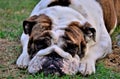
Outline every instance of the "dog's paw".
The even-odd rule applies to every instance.
[[[34,74],[38,72],[42,69],[42,59],[41,61],[42,57],[36,56],[29,62],[28,71],[29,73]]]
[[[23,69],[27,68],[29,61],[29,55],[27,54],[22,53],[17,60],[17,62],[16,63],[18,67]]]
[[[94,59],[90,59],[86,58],[88,59],[82,59],[80,63],[79,70],[80,73],[85,76],[87,75],[91,75],[91,74],[95,73],[95,60]]]

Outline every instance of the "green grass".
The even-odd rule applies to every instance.
[[[10,44],[10,46],[8,46],[9,43],[5,45],[7,45],[6,50],[3,51],[6,53],[5,56],[0,56],[2,58],[6,58],[6,54],[8,55],[8,51],[11,58],[10,59],[6,59],[7,61],[2,64],[0,64],[0,79],[20,79],[22,75],[22,79],[120,79],[120,73],[118,73],[111,70],[113,69],[106,68],[102,62],[97,63],[97,67],[96,74],[94,74],[90,76],[84,77],[80,75],[68,76],[69,75],[61,77],[55,76],[50,76],[52,75],[47,76],[47,77],[42,74],[31,75],[30,76],[26,70],[13,69],[17,67],[12,67],[13,65],[11,63],[12,63],[16,60],[17,56],[21,53],[21,47],[19,42],[20,38],[21,35],[23,30],[22,25],[23,20],[27,18],[30,14],[32,10],[35,5],[39,0],[0,0],[0,39],[10,40],[8,41],[13,42],[17,42],[18,46],[16,45]],[[120,33],[120,27],[118,27],[112,36],[113,36],[113,40],[117,34]],[[9,63],[9,64],[5,65],[3,64],[5,63]],[[0,53],[4,53],[2,52],[0,52]],[[1,58],[0,60],[1,62]],[[1,73],[2,71],[2,75]],[[11,46],[12,45],[14,46]],[[15,66],[15,63],[14,65]]]
[[[17,0],[19,1],[11,0],[0,0],[0,16],[1,14],[0,19],[0,38],[2,38],[12,40],[19,40],[19,36],[21,35],[22,31],[22,21],[29,16],[30,13],[32,9],[39,0]]]
[[[119,33],[120,35],[120,25],[118,26],[117,27],[114,32],[111,36],[112,36],[112,40],[115,41],[116,41],[116,37]]]
[[[120,77],[120,73],[118,73],[114,72],[110,69],[105,68],[103,64],[102,65],[100,61],[98,64],[97,62],[97,68],[96,72],[98,73],[85,77],[84,77],[81,75],[67,76],[69,75],[61,77],[56,76],[52,76],[50,75],[47,77],[42,74],[32,75],[27,76],[25,79],[40,79],[38,78],[43,79],[119,79]]]

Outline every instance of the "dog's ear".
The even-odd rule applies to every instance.
[[[25,34],[29,34],[30,36],[31,32],[31,31],[33,27],[36,23],[35,21],[29,21],[25,20],[23,23],[23,27],[24,31]]]
[[[32,16],[26,20],[23,21],[23,26],[24,32],[25,34],[29,34],[30,36],[31,32],[31,31],[33,27],[37,22],[35,21],[38,17],[39,16],[36,15]]]
[[[85,35],[86,40],[87,42],[92,39],[93,41],[97,41],[95,39],[96,35],[96,31],[95,28],[91,27],[93,26],[87,22],[81,27],[80,28],[83,32]]]

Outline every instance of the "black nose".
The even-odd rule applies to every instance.
[[[63,58],[57,57],[56,58],[56,53],[52,53],[55,55],[49,54],[51,55],[46,56],[46,60],[43,64],[42,67],[43,69],[42,70],[44,75],[48,76],[49,74],[52,75],[58,75],[59,76],[64,75],[64,74],[61,69],[62,67],[62,62],[63,64],[62,59]]]
[[[50,65],[50,67],[49,65],[47,69],[52,70],[57,70],[57,69],[54,65]]]
[[[57,68],[53,65],[51,65],[49,66],[45,69],[43,73],[46,75],[50,75],[49,74],[53,75],[57,73]]]

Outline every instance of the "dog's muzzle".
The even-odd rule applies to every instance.
[[[62,70],[61,68],[63,67],[62,63],[63,65],[63,60],[61,56],[59,56],[56,52],[52,52],[52,53],[48,55],[44,58],[46,58],[46,60],[43,64],[42,66],[43,70],[42,68],[44,74],[46,75],[51,74],[61,75],[65,74]]]
[[[43,60],[45,60],[42,64],[42,70],[45,75],[52,74],[62,75],[66,73],[61,69],[64,67],[64,63],[65,61],[63,60],[68,60],[66,61],[71,60],[73,59],[71,55],[69,53],[65,52],[60,48],[58,46],[54,45],[55,46],[51,46],[51,49],[47,49],[45,50],[51,51],[53,52],[43,52],[41,53],[39,52],[40,57],[41,56],[43,56]]]
[[[61,75],[59,76],[66,74],[71,74],[69,75],[76,74],[78,72],[79,64],[80,59],[78,55],[75,55],[73,58],[69,53],[65,52],[59,53],[58,51],[62,51],[62,49],[55,48],[55,50],[58,50],[56,51],[54,51],[48,54],[48,53],[45,55],[43,57],[40,61],[45,61],[43,62],[42,63],[42,67],[41,71],[46,75],[50,74],[57,75]]]
[[[72,55],[64,51],[59,47],[55,45],[54,46],[48,47],[48,50],[47,48],[41,51],[46,51],[44,52],[40,52],[39,50],[39,56],[40,60],[37,62],[41,63],[41,68],[40,72],[42,72],[46,75],[50,74],[54,75],[58,75],[60,76],[66,74],[72,75],[77,73],[78,71],[80,59],[78,55],[76,54],[73,58]]]

